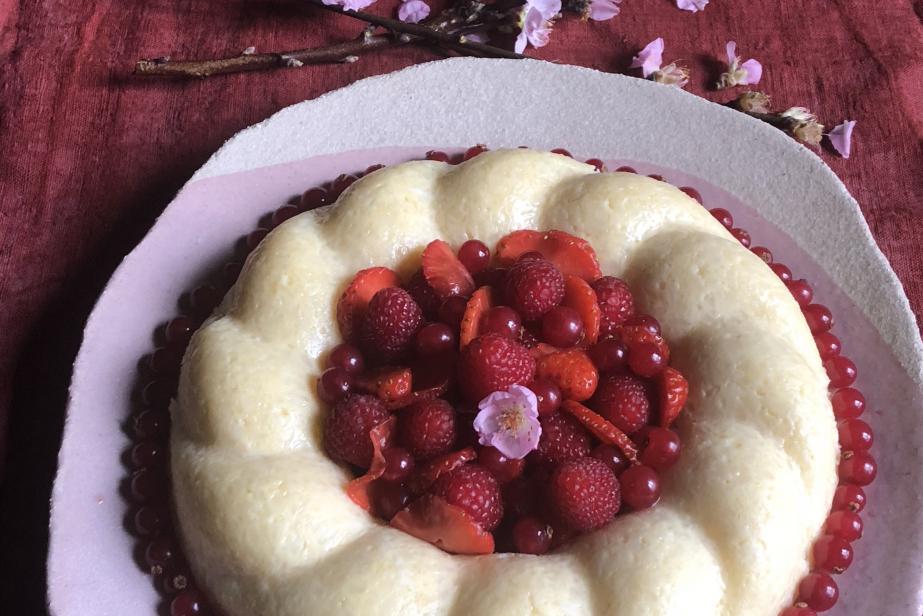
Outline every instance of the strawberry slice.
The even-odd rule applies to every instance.
[[[454,295],[468,296],[475,290],[475,284],[471,275],[448,244],[441,240],[434,240],[427,245],[422,254],[422,267],[425,279],[441,299]]]
[[[492,289],[490,286],[482,286],[472,295],[467,304],[461,323],[459,341],[462,349],[478,336],[480,332],[482,318],[485,312],[493,306]]]
[[[587,354],[578,348],[564,351],[543,356],[537,359],[536,367],[535,380],[548,380],[557,385],[561,391],[562,398],[583,401],[589,399],[596,390],[599,379],[598,371]]]
[[[587,407],[573,400],[566,400],[562,402],[561,408],[580,422],[584,427],[601,441],[606,444],[617,446],[633,462],[637,462],[637,446],[628,436],[613,424]]]
[[[350,283],[338,301],[336,309],[337,319],[341,334],[345,340],[353,340],[358,331],[373,296],[379,291],[384,288],[400,286],[400,279],[394,271],[384,267],[375,267],[359,271]]]
[[[562,352],[562,349],[542,342],[539,342],[529,349],[530,355],[537,360],[546,356]]]
[[[588,344],[593,344],[597,342],[600,330],[601,318],[601,311],[596,293],[587,281],[580,277],[568,274],[565,278],[565,293],[562,305],[572,308],[580,315],[584,328],[584,341]]]
[[[408,368],[394,368],[384,367],[361,377],[356,382],[356,387],[365,392],[375,395],[388,405],[411,395],[412,390],[412,371]]]
[[[346,493],[355,503],[367,511],[371,511],[371,497],[370,493],[372,483],[383,475],[386,467],[386,461],[382,452],[392,445],[397,421],[394,416],[371,429],[370,436],[373,447],[373,456],[371,466],[365,474],[350,481],[346,487]]]
[[[589,282],[593,281],[602,276],[596,253],[587,241],[562,231],[554,230],[543,232],[528,230],[519,230],[509,234],[498,242],[496,254],[500,265],[512,265],[523,253],[536,251],[555,264],[563,274],[577,276]]]
[[[469,447],[440,456],[417,468],[407,484],[412,494],[420,494],[426,491],[440,476],[476,459],[477,455],[473,448]]]
[[[688,381],[677,369],[667,366],[658,377],[660,408],[660,426],[666,428],[670,427],[680,413],[687,402],[689,390]]]
[[[510,233],[499,240],[496,249],[496,258],[501,265],[508,266],[516,262],[520,256],[528,252],[538,252],[544,255],[542,251],[542,247],[544,235],[542,232],[533,230],[518,230]]]
[[[495,548],[493,536],[478,524],[463,510],[434,495],[424,495],[396,514],[391,521],[392,526],[413,536],[428,542],[450,553],[472,555],[493,553]]]
[[[391,401],[385,401],[385,406],[390,410],[397,410],[405,408],[419,402],[436,399],[444,394],[448,388],[448,379],[441,384],[428,388],[412,392],[406,395]]]

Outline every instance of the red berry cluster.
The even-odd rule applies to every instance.
[[[774,261],[770,249],[757,245],[750,250],[762,259],[785,284],[801,307],[830,381],[832,411],[836,417],[841,451],[839,469],[840,484],[836,491],[831,511],[825,523],[822,535],[815,541],[812,552],[813,570],[799,584],[794,605],[784,610],[780,616],[814,616],[833,607],[839,597],[839,590],[831,574],[839,574],[845,571],[853,561],[852,543],[862,537],[863,522],[859,515],[867,503],[863,487],[871,483],[877,475],[877,464],[869,452],[874,438],[871,427],[860,418],[866,407],[865,397],[852,386],[857,378],[856,364],[843,355],[839,338],[830,332],[835,320],[827,306],[813,303],[814,290],[805,279],[794,279],[791,270],[783,264]],[[709,211],[746,247],[750,247],[750,234],[734,226],[733,217],[725,208],[714,208]]]
[[[660,473],[673,466],[680,454],[680,438],[670,427],[687,401],[688,386],[682,375],[669,365],[669,349],[654,318],[637,312],[628,286],[617,278],[601,275],[595,253],[586,241],[563,232],[522,230],[502,237],[493,254],[485,244],[472,238],[456,250],[437,239],[423,250],[420,269],[403,285],[395,272],[379,266],[357,272],[337,303],[337,320],[346,342],[332,349],[317,385],[318,396],[329,405],[325,421],[325,446],[331,458],[355,466],[360,474],[346,489],[353,500],[397,527],[455,553],[485,553],[498,549],[539,554],[577,534],[601,527],[624,508],[636,510],[653,506],[660,497]],[[472,424],[480,400],[514,385],[528,386],[536,394],[542,432],[537,448],[523,459],[510,459],[493,447],[480,445]]]

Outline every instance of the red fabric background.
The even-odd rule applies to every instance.
[[[348,39],[362,30],[358,22],[316,11],[296,1],[180,0],[65,2],[58,0],[0,0],[0,333],[0,444],[9,434],[6,479],[0,493],[0,558],[6,570],[0,577],[0,603],[8,613],[34,614],[43,611],[47,509],[71,366],[88,311],[119,260],[140,239],[183,182],[227,137],[283,107],[373,75],[439,57],[427,49],[404,48],[364,57],[356,64],[310,67],[182,82],[135,79],[130,72],[134,59],[168,54],[175,58],[232,54],[252,45],[261,51],[292,49]],[[718,75],[725,41],[737,40],[741,54],[761,60],[766,70],[760,87],[780,106],[803,105],[815,110],[829,127],[847,118],[858,120],[852,160],[842,160],[826,150],[822,155],[859,200],[874,235],[903,282],[919,319],[923,311],[923,78],[923,1],[793,0],[713,1],[703,13],[677,11],[670,0],[624,0],[622,14],[609,22],[584,24],[571,18],[557,29],[549,46],[530,55],[615,72],[625,71],[634,52],[657,35],[666,38],[666,60],[681,59],[694,69],[690,90],[719,101],[730,95],[707,91]],[[385,0],[373,10],[386,14],[392,5]]]

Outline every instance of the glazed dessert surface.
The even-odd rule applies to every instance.
[[[197,578],[228,614],[543,614],[775,614],[790,601],[799,578],[808,570],[807,553],[828,511],[836,482],[837,434],[827,395],[827,380],[811,334],[793,296],[763,262],[740,245],[706,210],[671,185],[630,174],[597,174],[591,166],[549,153],[515,150],[486,153],[456,167],[430,161],[407,163],[375,172],[353,185],[333,207],[299,215],[279,227],[260,245],[216,315],[194,338],[185,358],[178,399],[173,408],[172,465],[178,520]],[[339,342],[334,303],[354,272],[373,265],[390,266],[407,278],[428,241],[439,237],[456,246],[474,236],[491,245],[512,229],[561,229],[587,239],[595,248],[603,271],[627,279],[641,308],[657,315],[673,350],[673,360],[691,382],[687,411],[677,425],[685,448],[656,509],[626,516],[547,555],[454,556],[377,522],[345,496],[344,487],[351,474],[327,458],[321,443],[322,407],[309,385],[322,370],[322,353]]]

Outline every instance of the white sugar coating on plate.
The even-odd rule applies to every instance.
[[[236,286],[210,322],[195,336],[184,362],[171,439],[174,488],[181,531],[197,578],[229,614],[622,614],[774,615],[790,601],[798,579],[808,570],[807,554],[829,508],[836,481],[837,436],[820,359],[795,301],[780,281],[692,199],[667,184],[629,174],[596,175],[591,167],[558,155],[524,150],[503,150],[482,155],[456,168],[433,162],[408,163],[378,171],[354,184],[331,209],[299,215],[272,232],[250,258]],[[502,555],[455,557],[377,522],[350,501],[343,489],[350,476],[323,453],[320,425],[323,409],[311,392],[322,351],[338,343],[334,303],[355,270],[381,264],[409,274],[425,245],[438,236],[456,245],[474,236],[490,245],[515,228],[561,229],[586,238],[596,249],[604,272],[629,279],[641,306],[659,318],[674,349],[675,362],[690,378],[690,408],[678,425],[685,453],[669,476],[663,501],[649,512],[626,515],[549,556]]]

